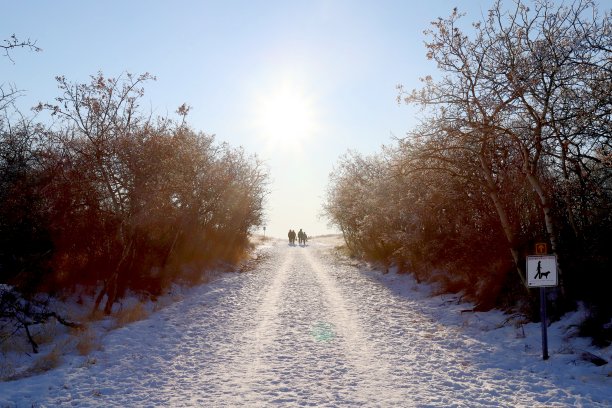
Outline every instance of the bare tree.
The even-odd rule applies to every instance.
[[[134,76],[128,73],[118,78],[105,78],[102,73],[98,73],[89,84],[71,84],[63,76],[55,77],[62,95],[56,98],[56,104],[39,104],[37,110],[49,110],[53,116],[59,117],[58,128],[53,134],[57,147],[67,162],[78,169],[78,177],[86,187],[83,191],[87,197],[95,197],[95,208],[99,209],[96,218],[116,226],[116,236],[108,236],[109,241],[101,245],[107,250],[109,259],[116,259],[113,271],[105,280],[104,286],[96,300],[95,309],[106,294],[105,312],[109,313],[117,295],[118,276],[128,267],[134,254],[133,237],[128,225],[131,217],[129,198],[129,174],[119,157],[119,141],[136,133],[144,126],[146,121],[139,112],[138,102],[144,91],[141,84],[154,78],[147,73],[139,76]],[[120,255],[116,257],[113,242],[118,244]]]
[[[419,103],[432,108],[435,132],[442,132],[443,149],[463,148],[479,168],[482,182],[495,206],[516,262],[519,262],[514,244],[516,227],[512,225],[500,196],[499,174],[496,169],[506,167],[508,156],[512,158],[535,193],[553,252],[558,252],[558,224],[552,212],[553,202],[552,186],[548,179],[547,166],[566,167],[569,156],[578,161],[592,155],[586,152],[603,145],[585,124],[589,121],[604,114],[607,104],[593,93],[595,83],[602,85],[600,78],[606,71],[610,58],[609,50],[602,46],[596,51],[592,44],[609,44],[609,14],[600,19],[594,2],[580,0],[568,6],[556,6],[547,1],[535,0],[533,10],[519,0],[511,10],[506,12],[499,0],[489,11],[486,21],[474,24],[475,35],[471,38],[459,28],[460,13],[455,9],[450,18],[433,21],[427,44],[429,58],[435,60],[444,75],[438,82],[427,76],[423,90],[401,94],[406,103]]]
[[[268,175],[261,162],[230,146],[216,143],[213,136],[193,131],[186,123],[187,105],[179,106],[180,121],[146,116],[140,110],[139,101],[143,94],[142,84],[153,77],[147,74],[136,76],[125,74],[118,78],[106,78],[100,73],[85,84],[72,84],[63,77],[56,78],[62,94],[55,103],[39,104],[38,109],[48,111],[57,118],[54,129],[49,134],[48,167],[55,175],[45,190],[49,195],[52,234],[55,238],[55,261],[67,282],[87,280],[89,284],[103,283],[94,301],[94,311],[105,301],[103,311],[110,314],[113,305],[129,288],[157,293],[167,284],[182,277],[184,269],[196,269],[195,281],[202,268],[221,260],[234,260],[247,248],[249,229],[261,223]]]
[[[14,62],[11,56],[11,51],[18,48],[26,48],[38,52],[43,50],[36,45],[36,41],[29,39],[20,41],[14,33],[9,39],[4,39],[0,44],[0,48],[3,52],[4,56],[14,63]],[[0,110],[2,110],[16,99],[22,92],[12,84],[0,83]]]

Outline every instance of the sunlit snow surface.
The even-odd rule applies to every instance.
[[[238,274],[225,274],[211,284],[194,289],[182,300],[143,320],[109,333],[103,340],[103,350],[92,353],[87,364],[87,357],[67,356],[66,364],[43,375],[0,384],[0,407],[63,406],[93,407],[184,406],[221,407],[299,406],[466,407],[608,407],[612,405],[611,365],[597,367],[579,360],[573,351],[577,344],[587,348],[589,343],[574,339],[571,348],[563,339],[563,333],[553,325],[549,334],[551,360],[541,361],[539,324],[525,325],[525,337],[511,324],[496,329],[507,317],[500,313],[460,313],[471,305],[459,304],[453,296],[428,297],[428,288],[417,285],[410,277],[360,270],[348,262],[340,262],[331,254],[333,239],[314,240],[306,247],[291,247],[279,240],[258,249],[261,261],[255,270]],[[598,352],[608,360],[612,357],[609,349]]]

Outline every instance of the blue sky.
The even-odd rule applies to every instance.
[[[5,58],[0,59],[0,83],[11,83],[26,91],[18,105],[24,110],[39,102],[52,101],[58,94],[54,76],[64,74],[70,81],[87,82],[90,75],[101,71],[107,76],[117,76],[124,72],[154,74],[158,80],[146,85],[143,108],[159,115],[171,115],[184,101],[192,107],[188,120],[194,129],[216,135],[218,141],[225,141],[257,155],[269,165],[272,183],[268,204],[267,235],[284,237],[289,228],[302,228],[311,235],[331,232],[325,220],[319,217],[329,174],[340,155],[351,149],[367,154],[378,151],[381,145],[392,143],[392,136],[402,136],[416,124],[417,109],[396,104],[396,85],[400,83],[409,89],[419,86],[419,77],[435,73],[435,66],[425,58],[424,31],[436,17],[449,15],[455,6],[467,13],[466,23],[480,19],[492,1],[445,0],[424,2],[398,1],[288,1],[72,1],[6,1],[0,19],[0,38],[8,38],[11,34],[36,40],[43,52],[35,53],[19,50],[12,52],[14,64]],[[297,112],[286,109],[294,105]]]

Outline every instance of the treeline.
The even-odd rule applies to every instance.
[[[89,287],[96,297],[95,307],[110,312],[114,302],[129,289],[157,294],[171,283],[180,280],[197,281],[203,269],[221,262],[237,260],[247,247],[250,230],[261,223],[268,180],[267,170],[260,161],[241,150],[215,141],[213,136],[194,131],[185,121],[190,107],[183,105],[177,110],[177,120],[152,116],[140,108],[145,83],[153,78],[148,74],[138,76],[124,74],[118,78],[108,78],[100,74],[91,77],[90,83],[72,83],[63,77],[58,77],[59,96],[54,103],[40,104],[34,117],[25,116],[13,109],[9,99],[16,94],[5,90],[0,121],[0,282],[18,288],[22,293],[70,291],[78,285]],[[36,120],[40,116],[49,118],[45,124]]]
[[[538,0],[529,5],[519,0],[506,11],[498,1],[483,21],[473,24],[466,33],[461,27],[461,14],[454,10],[450,17],[434,21],[426,34],[427,57],[437,63],[438,74],[423,78],[424,88],[407,93],[400,85],[398,101],[423,106],[421,125],[376,155],[365,157],[353,152],[342,157],[332,174],[324,210],[331,221],[342,230],[347,245],[354,253],[368,259],[393,264],[423,280],[440,282],[447,291],[462,291],[483,308],[524,305],[527,311],[533,295],[525,289],[525,257],[534,253],[535,242],[547,242],[551,253],[558,255],[560,284],[556,305],[565,310],[577,299],[588,303],[599,331],[612,315],[611,291],[612,272],[612,28],[610,12],[600,13],[594,3],[584,0],[561,6]]]

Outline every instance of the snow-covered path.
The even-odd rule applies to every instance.
[[[581,388],[558,383],[550,372],[538,370],[538,364],[524,365],[524,359],[537,360],[537,350],[518,356],[505,350],[503,345],[477,338],[459,326],[445,325],[437,318],[436,311],[416,296],[405,296],[377,278],[378,274],[360,272],[353,265],[340,263],[331,253],[332,245],[315,242],[306,247],[289,247],[283,242],[277,241],[259,249],[260,261],[255,270],[239,274],[227,274],[209,285],[198,288],[184,299],[144,320],[114,331],[105,337],[103,350],[95,353],[96,364],[87,364],[75,357],[74,361],[41,376],[0,384],[0,406],[199,406],[206,407],[313,406],[466,407],[609,406],[611,400],[605,379],[588,393]]]

